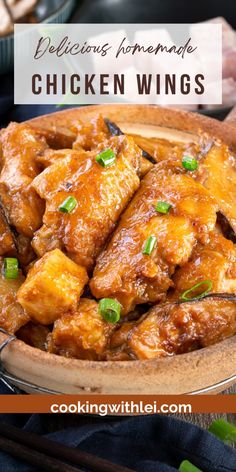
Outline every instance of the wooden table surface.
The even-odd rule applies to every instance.
[[[226,420],[236,425],[236,410],[235,408],[235,413],[231,414],[190,414],[176,415],[176,417],[197,425],[207,429],[214,419],[222,418],[222,417]],[[236,394],[236,385],[223,392],[225,395],[230,394]],[[225,401],[227,402],[227,395]]]

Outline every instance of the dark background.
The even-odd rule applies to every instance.
[[[192,23],[207,20],[219,16],[223,16],[236,30],[236,4],[235,0],[199,0],[195,1],[191,0],[87,0],[83,1],[77,1],[76,9],[71,21],[84,23],[88,22],[95,23],[147,23]]]

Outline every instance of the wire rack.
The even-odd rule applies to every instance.
[[[33,393],[52,394],[56,395],[62,392],[57,392],[31,383],[21,379],[7,372],[3,365],[1,357],[2,352],[4,348],[17,339],[15,335],[10,335],[7,331],[0,327],[0,332],[1,332],[8,336],[3,342],[0,346],[0,379],[3,384],[13,393],[18,394],[23,394],[25,389],[32,391]]]

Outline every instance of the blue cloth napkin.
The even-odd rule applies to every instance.
[[[205,430],[183,421],[171,417],[159,415],[137,417],[113,420],[101,418],[95,418],[88,424],[48,433],[48,427],[49,415],[5,415],[1,414],[0,420],[39,434],[71,447],[77,447],[91,453],[107,459],[113,462],[130,468],[139,472],[176,472],[182,460],[187,459],[204,472],[236,472],[236,452],[231,447],[227,446]],[[33,468],[12,458],[4,453],[0,453],[0,472],[33,472]],[[8,389],[0,384],[0,394],[9,393]]]

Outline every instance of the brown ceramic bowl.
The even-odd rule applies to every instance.
[[[236,335],[208,348],[201,349],[193,352],[172,357],[145,361],[99,362],[64,358],[53,354],[46,353],[31,347],[19,340],[15,340],[5,347],[2,351],[1,357],[5,370],[12,376],[22,380],[24,384],[22,388],[26,391],[32,393],[39,390],[32,388],[31,384],[55,392],[77,394],[87,393],[110,394],[171,394],[219,392],[236,382]],[[50,134],[53,141],[55,131],[63,131],[76,117],[83,121],[88,121],[98,112],[116,122],[123,130],[152,137],[161,136],[179,140],[188,140],[202,131],[222,140],[236,151],[236,135],[235,128],[232,124],[224,123],[199,115],[171,109],[164,109],[156,106],[120,105],[101,105],[67,110],[30,120],[31,125],[39,127],[43,130],[50,129]],[[68,131],[67,136],[61,144],[65,147],[70,145],[74,136]],[[0,333],[0,345],[8,337],[4,334]]]

